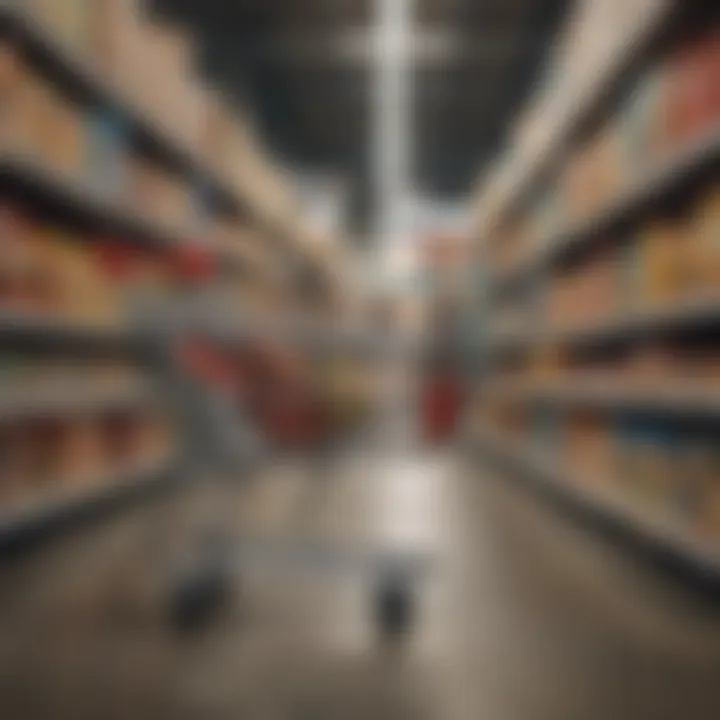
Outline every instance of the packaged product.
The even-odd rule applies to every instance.
[[[698,295],[715,295],[720,294],[720,184],[716,184],[702,198],[694,216],[692,225],[691,238],[688,249],[688,262],[691,267],[693,286]]]
[[[639,299],[641,304],[659,304],[676,299],[687,289],[687,258],[684,243],[688,225],[674,220],[667,219],[649,224],[642,232],[638,239],[640,288]]]
[[[91,4],[99,0],[23,0],[25,6],[46,29],[62,44],[76,52],[85,53],[88,36],[87,20]]]
[[[45,313],[57,312],[62,306],[65,301],[62,282],[59,276],[59,267],[55,265],[56,254],[55,249],[55,241],[52,231],[38,226],[33,226],[32,231],[27,238],[28,250],[32,259],[26,277],[25,301],[34,310]]]
[[[59,483],[65,475],[64,458],[64,450],[67,438],[68,423],[62,419],[54,418],[33,418],[22,424],[24,436],[26,440],[25,447],[27,451],[24,457],[24,469],[29,493],[36,496],[40,493],[57,488]]]
[[[121,314],[121,304],[117,286],[111,282],[109,277],[103,275],[101,266],[97,259],[83,244],[73,241],[72,237],[60,232],[48,231],[47,245],[52,251],[55,264],[54,273],[61,302],[58,310],[63,314],[80,320],[105,323],[117,321]]]
[[[622,192],[622,188],[628,181],[623,160],[622,145],[619,139],[619,133],[614,121],[598,135],[593,148],[593,192],[596,199],[595,204],[595,210],[604,207]]]
[[[716,542],[720,537],[720,430],[716,425],[705,437],[705,444],[703,465],[706,473],[703,485],[704,497],[702,508],[700,509],[698,526],[702,534],[712,537]]]
[[[167,23],[151,22],[149,26],[156,72],[159,79],[156,91],[155,103],[158,117],[165,131],[176,137],[183,135],[183,130],[178,131],[178,126],[182,126],[186,119],[182,114],[186,97],[188,81],[190,75],[192,55],[188,36],[178,27]]]
[[[716,341],[701,348],[694,348],[686,353],[685,360],[685,373],[690,383],[696,383],[715,392],[720,388],[720,348]]]
[[[25,220],[13,207],[0,205],[0,302],[3,308],[13,307],[22,303],[22,278],[26,270],[28,262],[28,247],[26,243],[26,236],[28,228]]]
[[[603,246],[591,254],[584,269],[584,296],[582,300],[585,308],[584,317],[591,319],[605,318],[611,316],[615,309],[616,293],[616,273],[614,252],[607,246]]]
[[[85,129],[81,110],[73,104],[59,100],[54,114],[55,124],[54,130],[50,132],[50,147],[49,160],[57,168],[68,175],[77,177],[82,173],[85,154]]]
[[[667,95],[665,141],[669,148],[674,148],[691,141],[712,127],[720,115],[720,105],[717,79],[720,66],[720,38],[716,32],[695,39],[681,49],[672,59],[669,74],[670,89]]]
[[[680,354],[673,345],[663,341],[645,340],[638,344],[632,353],[625,361],[624,366],[627,380],[632,383],[632,387],[641,388],[662,387],[665,383],[677,381],[682,371],[682,362]]]
[[[22,153],[36,154],[39,143],[38,139],[41,134],[42,123],[46,121],[47,105],[44,101],[47,95],[44,83],[21,62],[16,65],[6,91],[0,118],[0,144],[4,149]]]
[[[622,491],[631,503],[638,503],[638,507],[647,511],[665,514],[670,507],[678,472],[678,454],[677,435],[666,425],[661,422],[630,414],[623,416],[617,420],[614,431],[615,455],[619,481],[622,487]]]
[[[720,33],[716,31],[699,38],[685,51],[683,73],[685,111],[682,131],[684,138],[690,139],[698,137],[713,126],[720,118],[718,80],[720,69]]]
[[[658,132],[658,147],[660,155],[665,156],[680,145],[687,135],[688,121],[691,105],[688,101],[688,87],[686,83],[688,72],[688,57],[687,50],[673,54],[668,60],[666,74],[666,84],[664,102],[664,111],[662,112],[660,128]]]
[[[594,484],[605,484],[612,471],[612,438],[609,422],[605,415],[596,411],[583,409],[574,411],[568,414],[566,422],[566,461],[569,469],[578,482],[584,482]]]
[[[136,35],[141,19],[137,0],[89,0],[87,11],[88,37],[88,54],[95,66],[101,74],[127,88],[132,79],[131,65],[133,52],[135,48]]]
[[[77,173],[80,167],[84,149],[84,137],[80,110],[57,89],[43,79],[28,73],[24,90],[16,94],[15,107],[9,110],[15,114],[16,127],[12,141],[13,149],[24,152],[57,169],[71,175]]]
[[[126,164],[127,150],[126,134],[123,122],[110,111],[95,111],[87,115],[85,121],[86,134],[85,175],[90,185],[101,194],[114,199],[126,198],[127,168]]]
[[[596,174],[596,162],[597,142],[593,141],[580,147],[573,155],[568,163],[564,176],[564,195],[566,199],[565,203],[571,221],[586,218],[600,206],[601,200],[597,193]]]
[[[64,435],[59,466],[60,470],[60,482],[66,483],[73,486],[85,485],[102,479],[107,469],[98,419],[90,416],[80,416],[64,421]]]
[[[703,535],[720,534],[720,451],[712,434],[700,428],[691,428],[687,435],[681,458],[681,469],[675,500],[678,516],[687,527]]]
[[[632,236],[620,238],[617,247],[614,266],[615,270],[615,304],[618,312],[632,311],[642,304],[642,294],[644,279],[644,270],[642,262],[643,254],[643,245],[641,241],[641,236]]]
[[[101,420],[101,435],[105,456],[111,466],[117,469],[123,466],[128,466],[138,459],[141,449],[139,445],[139,430],[141,422],[137,415],[131,412],[114,412],[105,415]]]
[[[22,496],[27,484],[27,471],[24,460],[27,454],[25,446],[26,442],[22,429],[15,423],[2,423],[0,427],[0,511],[4,510],[15,503]]]
[[[677,486],[680,468],[678,463],[680,442],[680,434],[669,424],[653,420],[643,422],[636,437],[636,471],[638,475],[634,484],[637,488],[642,499],[648,506],[664,514],[672,510],[675,491]]]
[[[635,438],[637,432],[636,425],[631,417],[620,415],[613,418],[611,426],[612,444],[613,471],[611,478],[620,496],[623,497],[623,493],[628,494],[632,492],[632,483],[636,475],[636,461],[635,450],[637,446]]]
[[[657,156],[658,126],[663,110],[662,106],[665,90],[665,67],[661,66],[648,72],[640,81],[638,86],[620,115],[619,136],[623,155],[625,159],[624,167],[633,177],[639,177]]]
[[[128,165],[128,201],[131,207],[154,219],[171,227],[186,226],[191,214],[191,196],[185,183],[158,167],[140,158],[132,158]]]
[[[0,116],[0,122],[5,112],[5,108],[10,102],[18,88],[22,78],[22,61],[13,44],[1,38],[0,39],[0,108],[2,108]]]

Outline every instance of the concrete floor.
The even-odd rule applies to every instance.
[[[302,465],[288,463],[234,493],[187,492],[125,513],[99,526],[76,532],[0,570],[0,717],[11,719],[84,719],[236,718],[256,720],[392,719],[487,720],[718,720],[720,710],[720,617],[627,552],[598,538],[517,485],[454,456],[389,453],[382,457],[347,453],[322,479]],[[432,557],[432,567],[417,593],[420,612],[417,629],[402,647],[379,645],[368,612],[368,576],[353,574],[291,572],[272,563],[245,569],[234,599],[205,631],[184,637],[172,632],[162,601],[174,565],[195,529],[217,511],[248,535],[289,540],[292,549],[303,548],[302,539],[324,539],[337,547],[408,549]]]

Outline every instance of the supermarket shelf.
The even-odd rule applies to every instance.
[[[19,392],[15,389],[4,393],[0,400],[0,421],[15,421],[26,418],[45,416],[83,414],[93,414],[106,411],[132,409],[146,407],[152,402],[151,388],[139,384],[135,388],[109,389],[106,385],[95,388],[89,387],[88,383],[72,382],[54,390],[42,387],[38,390]]]
[[[575,328],[558,330],[528,329],[527,332],[498,333],[490,346],[491,354],[496,355],[513,350],[525,351],[538,344],[569,346],[600,345],[610,342],[620,342],[670,332],[693,329],[705,329],[720,325],[720,298],[709,298],[662,305],[651,309],[625,313],[621,316]]]
[[[555,235],[538,245],[539,250],[530,257],[492,283],[491,295],[502,295],[533,273],[540,271],[567,253],[577,249],[602,234],[607,233],[662,200],[702,172],[720,161],[720,128],[714,128],[710,132],[673,155],[654,168],[607,206],[569,230]]]
[[[238,342],[257,336],[311,350],[317,350],[329,352],[354,352],[375,355],[416,351],[419,347],[419,338],[407,335],[391,335],[361,328],[355,329],[344,327],[328,322],[305,322],[299,321],[279,322],[269,319],[244,317],[239,320],[234,319],[230,321],[219,318],[202,320],[202,328],[209,330],[221,340],[229,342]]]
[[[88,184],[61,173],[29,156],[15,153],[2,153],[0,157],[0,186],[7,186],[15,194],[19,194],[27,202],[41,206],[52,213],[67,218],[99,233],[121,238],[125,241],[160,248],[191,244],[192,240],[180,232],[137,214],[121,204],[104,197]]]
[[[178,478],[177,471],[167,462],[158,462],[117,472],[112,478],[105,478],[91,486],[54,493],[49,497],[27,503],[15,509],[5,511],[0,517],[0,551],[5,553],[24,548],[38,540],[75,523],[105,514],[127,502],[168,485]]]
[[[582,328],[551,334],[551,338],[560,344],[567,345],[594,345],[600,343],[622,341],[639,337],[692,329],[705,329],[720,324],[720,298],[704,299],[669,303],[645,311],[629,312],[619,317]]]
[[[537,481],[542,487],[588,515],[609,521],[631,535],[681,562],[716,582],[720,579],[720,547],[712,542],[695,538],[688,529],[684,528],[677,522],[646,511],[635,503],[618,496],[617,492],[601,491],[596,483],[574,481],[541,454],[522,449],[498,436],[497,433],[483,431],[473,439],[482,452],[513,467]]]
[[[211,175],[199,159],[195,157],[177,141],[173,140],[149,118],[133,107],[133,102],[93,70],[89,64],[55,38],[21,5],[7,0],[0,0],[0,35],[8,36],[21,46],[31,62],[49,77],[70,96],[83,104],[112,110],[123,120],[129,133],[132,144],[144,154],[171,168],[196,182],[198,187],[223,206],[239,214],[247,214],[248,208],[244,202],[223,183]]]
[[[128,328],[120,326],[101,327],[80,322],[34,313],[6,310],[0,310],[0,342],[5,342],[13,347],[28,346],[54,347],[61,349],[93,348],[102,349],[127,349],[132,345],[135,338]]]
[[[534,155],[512,186],[512,190],[499,209],[495,211],[489,225],[489,234],[493,233],[505,220],[513,214],[542,177],[544,172],[561,158],[572,138],[602,109],[617,87],[638,62],[645,57],[681,10],[683,3],[676,0],[664,0],[659,2],[653,12],[631,32],[626,32],[627,36],[621,50],[602,68],[596,73],[594,81],[583,87],[582,94],[567,105],[568,110],[554,128],[552,136],[543,151]]]
[[[639,390],[630,386],[622,386],[617,383],[590,380],[583,382],[570,382],[531,386],[513,385],[494,386],[490,384],[487,389],[488,394],[522,402],[540,402],[558,405],[584,405],[610,410],[633,410],[681,416],[687,416],[720,419],[720,389],[704,388],[696,385],[684,387],[680,384],[675,388],[665,386]]]
[[[247,219],[262,230],[276,248],[297,253],[303,263],[310,263],[305,253],[295,242],[288,242],[294,230],[276,219],[270,219],[251,197],[234,188],[215,173],[194,153],[134,106],[133,100],[93,70],[88,62],[66,47],[22,6],[22,0],[0,0],[0,38],[9,37],[21,48],[31,63],[47,76],[70,97],[80,104],[95,108],[105,108],[115,113],[122,121],[129,136],[130,145],[139,152],[185,177],[210,208],[223,213]],[[105,221],[119,222],[118,229],[137,233],[146,240],[152,240],[165,244],[187,240],[182,232],[162,226],[124,211],[119,214],[116,207],[112,213],[102,212]],[[224,267],[241,269],[248,264],[239,260],[236,253],[229,250],[216,250]],[[59,200],[79,199],[79,190],[86,194],[89,189],[74,186],[57,195]],[[90,193],[94,212],[112,210],[94,193]],[[36,173],[42,180],[45,173]],[[319,270],[311,263],[313,272]]]
[[[354,331],[319,323],[286,323],[265,319],[213,317],[190,308],[187,313],[180,312],[166,316],[165,328],[170,332],[195,331],[208,334],[221,342],[233,343],[259,337],[311,350],[315,349],[330,352],[355,352],[382,355],[386,353],[411,352],[419,348],[418,338],[392,336],[364,331]],[[16,346],[47,347],[72,350],[79,348],[128,352],[142,347],[143,337],[142,328],[134,329],[128,326],[102,327],[35,313],[5,310],[0,310],[0,341]],[[0,415],[2,412],[2,400],[0,400]]]
[[[149,247],[157,250],[186,247],[205,247],[179,228],[173,228],[137,213],[117,201],[108,199],[99,193],[86,182],[82,182],[60,172],[28,155],[4,152],[0,154],[0,188],[5,188],[12,194],[21,198],[28,204],[42,208],[44,214],[49,212],[52,216],[62,218],[98,234],[115,238],[142,247]],[[246,271],[249,267],[254,270],[258,266],[248,254],[232,247],[224,248],[216,247],[209,249],[224,268]]]

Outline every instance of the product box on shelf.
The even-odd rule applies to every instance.
[[[23,216],[10,206],[0,207],[0,236],[2,240],[2,252],[0,252],[0,302],[4,308],[18,309],[22,307],[26,301],[27,286],[26,279],[32,265],[32,254],[28,239],[31,229],[30,225]]]
[[[95,3],[100,3],[104,0],[19,0],[20,7],[31,15],[35,21],[42,25],[55,39],[68,49],[80,55],[86,52],[89,39],[88,19],[92,8]]]
[[[674,54],[670,61],[668,73],[668,90],[666,102],[663,138],[665,149],[673,149],[701,135],[720,120],[720,92],[717,80],[720,69],[720,35],[716,29],[711,32],[694,39]]]
[[[691,233],[692,241],[688,249],[689,259],[693,269],[692,274],[692,283],[698,295],[720,295],[720,184],[716,183],[709,188],[702,196],[696,207],[692,223]]]
[[[655,341],[649,339],[640,342],[626,358],[622,366],[622,372],[625,380],[634,387],[640,389],[658,387],[666,387],[668,383],[681,380],[681,356],[676,346],[669,342],[661,340]]]
[[[641,230],[637,240],[638,251],[637,262],[639,263],[637,297],[640,305],[666,302],[680,298],[687,289],[687,256],[685,244],[686,223],[674,218],[664,218],[650,223]]]
[[[47,80],[36,73],[20,60],[15,60],[11,70],[7,69],[0,80],[2,84],[2,103],[0,109],[0,147],[15,152],[26,154],[68,175],[76,175],[81,167],[84,150],[83,115],[81,109],[69,100]]]
[[[573,480],[579,484],[590,484],[605,483],[612,470],[612,445],[607,418],[600,412],[584,409],[571,409],[563,419],[562,465]]]
[[[687,433],[680,457],[681,470],[674,500],[677,514],[693,531],[702,536],[720,538],[720,455],[717,428],[690,428]]]
[[[186,181],[144,159],[137,156],[130,156],[127,165],[127,201],[129,208],[172,229],[187,231],[188,225],[193,215],[192,196]]]
[[[626,104],[619,113],[618,126],[620,142],[625,160],[624,165],[629,174],[636,177],[645,171],[658,154],[659,130],[665,109],[664,104],[666,89],[666,69],[664,63],[657,68],[649,71],[639,82]]]
[[[43,159],[55,168],[70,177],[77,177],[82,169],[85,147],[85,141],[82,109],[69,102],[58,93],[53,93],[48,98],[44,126],[42,132],[42,144],[40,149]]]
[[[133,82],[133,63],[142,21],[138,0],[89,0],[87,11],[87,22],[89,30],[88,47],[88,58],[101,76],[129,91]]]
[[[620,480],[624,489],[639,503],[639,507],[661,519],[669,520],[677,511],[677,489],[684,478],[682,462],[683,452],[683,434],[676,424],[662,419],[633,416],[619,423],[616,439],[619,460],[618,467]]]
[[[22,447],[25,442],[22,431],[16,423],[2,421],[0,425],[0,513],[13,504],[22,496],[25,476]]]
[[[0,106],[4,109],[7,103],[17,89],[22,80],[23,62],[17,49],[13,44],[3,37],[0,41],[0,100],[2,100]]]
[[[23,61],[16,58],[13,62],[12,70],[8,70],[4,83],[2,108],[0,110],[0,144],[3,149],[19,152],[31,153],[35,151],[38,141],[38,124],[42,115],[44,91],[42,82],[26,65]]]
[[[162,450],[166,440],[163,425],[153,413],[144,410],[140,412],[111,412],[101,417],[99,429],[103,450],[108,464],[112,467],[132,464],[133,459],[137,460],[148,459],[159,454]]]
[[[90,187],[102,195],[117,200],[123,199],[127,192],[127,157],[128,151],[127,138],[123,122],[110,111],[96,111],[87,113],[85,120],[86,144],[84,175]]]
[[[161,122],[163,111],[161,105],[163,94],[162,88],[165,81],[161,67],[160,50],[155,44],[156,37],[153,26],[139,18],[135,18],[126,29],[126,36],[121,39],[124,49],[122,53],[121,80],[123,89],[132,104],[147,120],[156,125]]]
[[[174,139],[181,137],[186,133],[178,129],[178,125],[183,125],[187,120],[184,115],[186,96],[189,92],[193,55],[193,50],[188,36],[177,27],[165,23],[151,22],[148,29],[152,46],[153,70],[153,84],[155,113],[164,132]]]
[[[65,428],[65,437],[59,460],[57,482],[77,487],[100,482],[107,471],[108,465],[102,444],[98,419],[91,416],[80,416],[63,421]]]
[[[679,358],[677,368],[675,372],[679,381],[692,390],[702,390],[713,395],[720,390],[720,344],[716,335],[710,334],[700,334],[693,343],[687,339],[679,345],[677,353]]]

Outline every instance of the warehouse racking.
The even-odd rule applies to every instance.
[[[0,6],[0,202],[2,255],[0,275],[0,548],[14,547],[66,523],[167,484],[182,474],[184,445],[155,385],[147,361],[147,339],[159,329],[183,332],[183,321],[209,313],[247,318],[246,327],[258,332],[269,312],[290,319],[320,312],[326,316],[339,307],[337,270],[309,246],[302,218],[277,172],[264,158],[241,118],[186,71],[192,66],[192,46],[185,38],[146,15],[136,0],[1,1]],[[138,87],[145,75],[123,65],[157,51],[164,37],[175,54],[161,66],[163,85],[173,87],[173,93]],[[317,295],[308,307],[297,284],[310,278]],[[158,316],[155,329],[146,326],[147,316]],[[180,131],[174,122],[193,117]],[[109,46],[118,52],[108,59]]]
[[[716,90],[720,62],[720,20],[716,10],[701,2],[606,3],[587,1],[561,39],[566,51],[550,72],[545,92],[532,106],[510,152],[482,187],[477,202],[476,253],[487,277],[481,295],[485,353],[471,425],[483,454],[502,461],[503,467],[531,478],[589,515],[611,520],[623,530],[716,582],[720,579],[720,405],[718,401],[720,358],[720,250],[717,242],[720,199],[720,98]],[[594,32],[592,48],[582,41]]]

